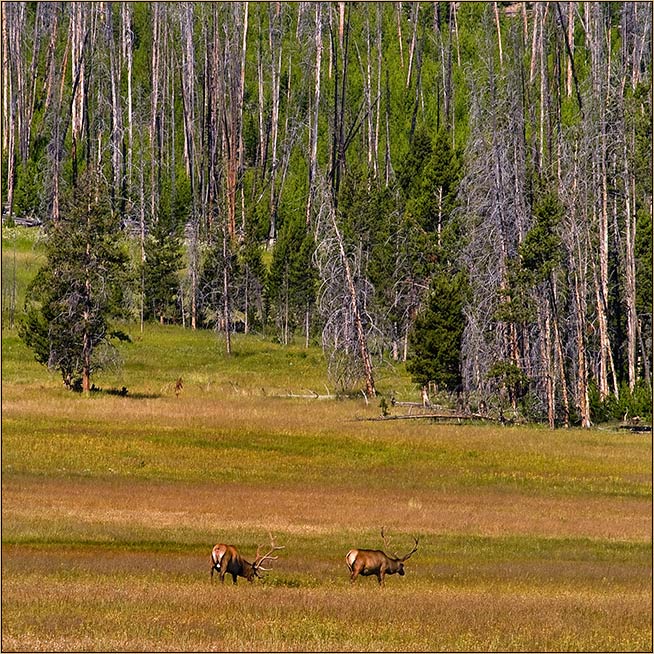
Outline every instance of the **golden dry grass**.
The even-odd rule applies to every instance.
[[[174,397],[172,369],[148,368],[146,360],[137,361],[141,376],[126,398],[101,393],[86,399],[63,391],[59,380],[20,358],[19,345],[2,339],[12,365],[3,364],[2,537],[2,646],[4,651],[454,651],[619,651],[652,650],[651,537],[651,436],[592,431],[360,421],[381,411],[361,399],[330,402],[271,398],[271,388],[299,390],[316,382],[289,372],[297,365],[312,366],[299,355],[278,355],[289,370],[274,373],[264,395],[261,384],[244,382],[257,368],[257,352],[231,363],[218,358],[212,366],[187,375],[182,395]],[[270,530],[286,548],[266,580],[210,586],[208,554],[215,541],[235,542],[251,558]],[[350,547],[379,547],[381,525],[387,526],[392,548],[403,552],[419,534],[421,543],[403,578],[390,577],[382,591],[370,577],[350,587],[343,557]]]
[[[426,581],[415,573],[403,579],[390,579],[382,591],[371,579],[350,588],[344,576],[320,583],[289,578],[273,583],[210,585],[206,576],[197,575],[198,557],[190,554],[140,553],[86,549],[81,551],[60,549],[43,552],[37,548],[13,547],[3,554],[3,564],[10,569],[3,590],[3,650],[68,651],[442,651],[481,650],[486,651],[639,650],[651,647],[645,625],[652,611],[646,584],[626,584],[613,579],[590,586],[562,578],[530,580],[440,576]]]
[[[193,483],[113,480],[107,479],[55,479],[21,476],[3,483],[3,514],[10,520],[6,525],[10,534],[16,524],[28,525],[40,516],[57,525],[66,524],[66,529],[81,530],[87,525],[101,525],[105,528],[150,530],[153,534],[160,530],[189,529],[219,537],[221,530],[236,534],[241,528],[254,529],[261,525],[289,534],[326,534],[334,530],[357,532],[383,523],[406,533],[443,534],[472,534],[497,537],[516,535],[561,538],[596,538],[620,540],[646,541],[651,535],[651,502],[646,499],[567,497],[541,497],[523,493],[509,493],[492,489],[451,492],[399,489],[390,496],[373,488],[343,489],[296,485],[269,487],[236,482],[222,483]]]

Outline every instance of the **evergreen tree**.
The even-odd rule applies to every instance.
[[[267,298],[277,324],[281,332],[281,339],[285,344],[289,343],[291,335],[298,325],[304,323],[305,335],[308,339],[308,329],[312,310],[315,303],[317,274],[312,261],[314,247],[313,238],[307,231],[303,220],[300,216],[286,219],[283,224],[274,251],[266,287]]]
[[[234,281],[238,291],[238,302],[243,309],[244,321],[244,330],[246,334],[254,327],[260,326],[264,319],[264,291],[266,276],[266,270],[263,260],[261,247],[255,236],[247,230],[239,254],[239,264],[237,268],[238,278]]]
[[[112,216],[109,207],[107,190],[99,178],[87,173],[78,180],[78,185],[64,204],[58,221],[50,226],[45,247],[47,260],[29,287],[25,318],[19,329],[20,336],[34,352],[37,361],[60,372],[67,388],[90,390],[90,379],[93,372],[100,369],[112,358],[113,348],[110,342],[111,337],[124,337],[123,333],[111,329],[110,320],[123,314],[125,292],[129,283],[127,254],[117,220]]]
[[[461,385],[460,356],[464,322],[463,310],[465,298],[465,281],[462,272],[451,276],[446,271],[441,271],[433,276],[429,296],[426,305],[416,319],[410,338],[411,354],[407,364],[407,369],[412,376],[413,381],[423,386],[430,382],[435,382],[439,387],[454,390]]]
[[[161,219],[155,223],[148,236],[145,243],[144,282],[144,290],[146,300],[144,304],[144,318],[149,319],[153,318],[157,319],[163,324],[165,318],[175,318],[177,314],[177,302],[179,287],[178,272],[181,266],[182,255],[181,226],[173,225],[169,220]]]
[[[450,145],[451,137],[445,130],[440,130],[430,148],[430,153],[414,179],[410,188],[412,192],[408,199],[407,208],[416,218],[421,226],[425,231],[436,235],[436,240],[439,247],[443,244],[443,232],[452,218],[456,204],[456,196],[460,171],[460,164]]]

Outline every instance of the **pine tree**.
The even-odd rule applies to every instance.
[[[150,230],[145,242],[145,260],[143,265],[144,301],[144,319],[158,319],[163,324],[166,318],[173,321],[178,315],[179,271],[182,265],[182,247],[183,229],[190,201],[188,184],[180,184],[172,203],[168,192],[162,193],[159,205],[159,215]]]
[[[88,173],[78,179],[78,185],[64,203],[58,221],[50,226],[46,243],[46,261],[29,287],[25,318],[19,330],[20,336],[34,352],[37,361],[61,373],[65,386],[89,392],[91,375],[113,359],[114,349],[109,339],[125,336],[110,327],[110,320],[123,314],[125,294],[129,284],[127,252],[122,240],[118,222],[110,212],[107,190],[98,178]]]
[[[306,230],[305,220],[295,216],[284,221],[274,251],[267,282],[267,296],[277,324],[281,332],[281,339],[284,344],[288,344],[293,332],[300,324],[304,325],[305,335],[308,339],[308,325],[312,309],[315,303],[317,275],[312,261],[314,246],[312,237]]]
[[[411,354],[407,364],[407,369],[410,373],[414,382],[424,385],[434,381],[439,387],[454,391],[461,385],[460,356],[464,322],[463,311],[465,296],[465,280],[462,272],[451,276],[446,271],[440,271],[432,277],[430,294],[425,306],[417,318],[410,335]]]

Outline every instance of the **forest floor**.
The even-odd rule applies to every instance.
[[[299,651],[565,651],[652,651],[652,433],[489,425],[453,425],[416,421],[362,421],[380,414],[380,406],[360,398],[326,400],[274,397],[282,394],[327,393],[323,358],[319,348],[283,347],[256,337],[236,337],[231,358],[214,334],[147,325],[144,333],[132,329],[133,343],[121,345],[124,367],[93,380],[105,391],[127,387],[127,396],[98,391],[88,398],[65,391],[59,379],[35,363],[12,329],[2,331],[2,647],[4,651]],[[209,553],[215,542],[235,543],[248,559],[271,532],[285,549],[262,581],[210,584]],[[380,527],[385,526],[391,550],[407,553],[417,535],[420,548],[406,564],[406,577],[390,576],[381,590],[374,578],[360,578],[351,586],[344,556],[351,547],[381,547]],[[380,369],[379,386],[386,396],[415,400],[416,392],[401,367]],[[175,382],[181,376],[184,386],[176,397]]]

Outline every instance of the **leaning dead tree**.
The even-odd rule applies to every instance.
[[[315,229],[315,239],[316,245],[315,260],[321,282],[318,306],[324,321],[322,336],[323,348],[328,355],[328,370],[330,377],[344,388],[350,387],[360,380],[364,380],[366,397],[372,397],[376,395],[372,364],[368,346],[368,335],[374,328],[370,315],[366,311],[367,299],[372,293],[371,285],[360,272],[360,258],[349,252],[338,224],[338,218],[331,194],[323,180],[319,193],[320,207],[317,213]]]

